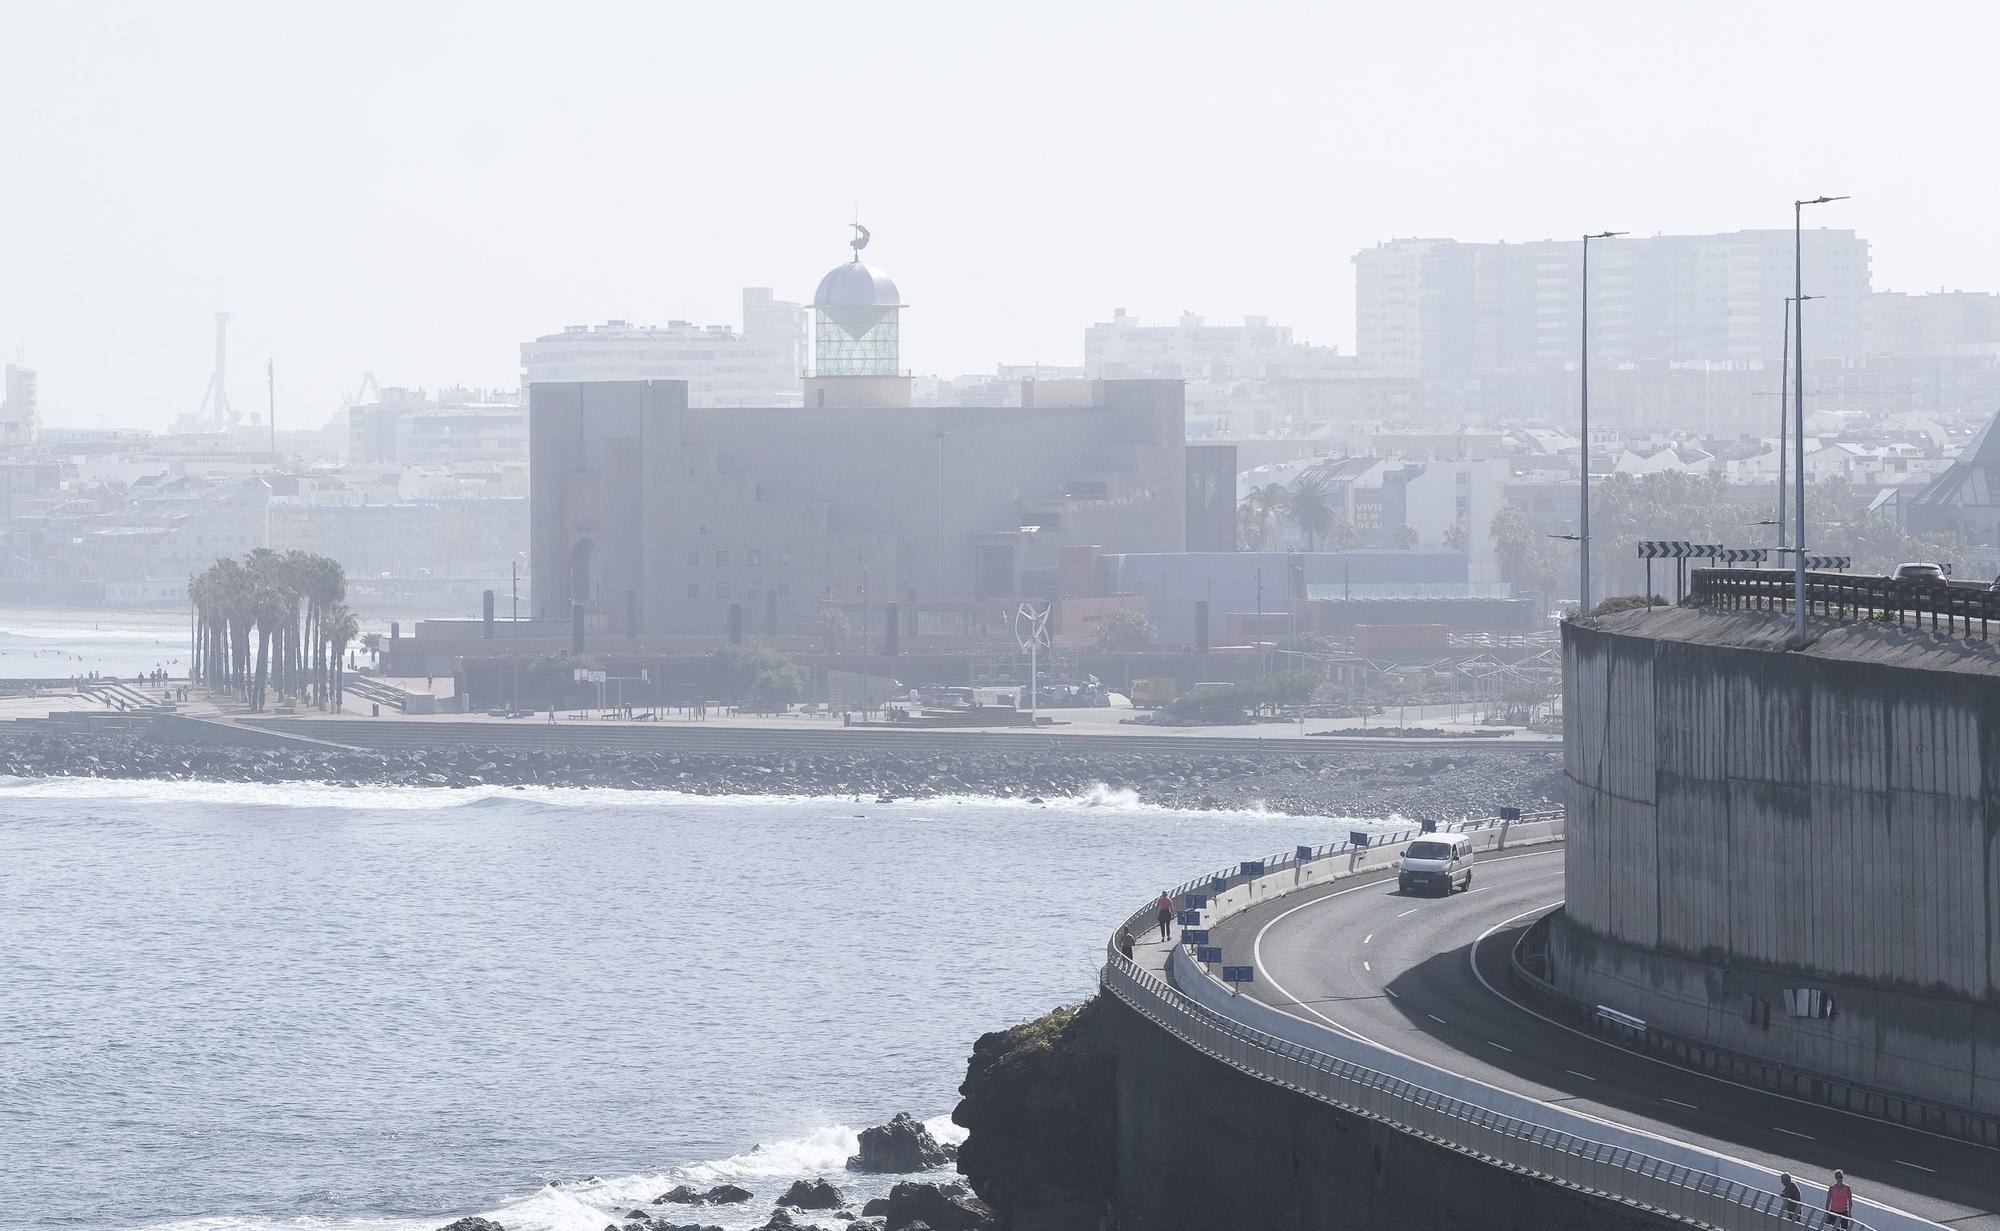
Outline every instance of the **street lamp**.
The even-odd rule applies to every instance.
[[[1794,442],[1796,479],[1795,488],[1795,639],[1802,649],[1806,640],[1806,594],[1805,563],[1807,544],[1805,529],[1805,499],[1806,477],[1803,420],[1803,348],[1802,319],[1805,299],[1802,277],[1802,211],[1804,206],[1829,203],[1850,198],[1846,196],[1823,196],[1795,202],[1795,307],[1792,314],[1793,332],[1793,350]]]
[[[1588,270],[1589,244],[1594,239],[1605,239],[1627,234],[1623,232],[1606,231],[1584,235],[1581,276],[1580,381],[1581,388],[1580,411],[1581,441],[1580,490],[1580,523],[1578,539],[1580,550],[1579,614],[1587,614],[1590,609],[1589,436],[1589,356]]]

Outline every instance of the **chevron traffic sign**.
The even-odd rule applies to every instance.
[[[1719,558],[1726,563],[1762,563],[1766,561],[1769,548],[1735,548],[1733,549],[1723,549]]]
[[[1851,566],[1851,558],[1847,556],[1812,556],[1806,556],[1805,567],[1809,570],[1845,570]]]
[[[1638,557],[1644,559],[1662,559],[1715,558],[1725,550],[1720,545],[1698,544],[1685,541],[1667,541],[1647,540],[1638,542]]]

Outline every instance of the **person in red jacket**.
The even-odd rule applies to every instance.
[[[1846,1231],[1850,1228],[1853,1205],[1852,1189],[1846,1184],[1843,1170],[1836,1170],[1833,1174],[1833,1181],[1828,1190],[1826,1204],[1828,1226]]]
[[[1173,916],[1173,901],[1167,891],[1163,890],[1156,901],[1156,914],[1160,940],[1165,943],[1169,938],[1169,929]]]

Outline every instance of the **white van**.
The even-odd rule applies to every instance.
[[[1457,889],[1470,887],[1473,874],[1474,852],[1472,840],[1467,836],[1437,835],[1410,841],[1398,862],[1400,891],[1408,893],[1418,889],[1435,889],[1447,895]]]

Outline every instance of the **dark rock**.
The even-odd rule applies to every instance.
[[[944,1165],[950,1159],[924,1125],[906,1112],[900,1112],[886,1125],[865,1129],[859,1134],[859,1153],[847,1160],[846,1169],[860,1172],[898,1174],[919,1172]]]
[[[480,1217],[464,1217],[442,1227],[437,1231],[506,1231],[502,1224]]]
[[[889,1201],[885,1196],[868,1200],[862,1207],[861,1212],[864,1217],[885,1216],[889,1210]]]
[[[1055,1209],[1098,1208],[1112,1196],[1115,1167],[1115,1112],[1114,1059],[1094,1000],[1006,1030],[986,1034],[976,1042],[953,1120],[970,1132],[958,1151],[957,1166],[979,1197],[1007,1223],[1022,1214]]]
[[[704,1200],[703,1194],[689,1185],[682,1184],[654,1198],[652,1204],[701,1204]]]
[[[838,1190],[823,1179],[796,1180],[778,1200],[778,1205],[791,1207],[803,1210],[833,1210],[841,1208],[845,1203]]]
[[[624,1217],[628,1220],[648,1220],[651,1216],[648,1212],[637,1208],[633,1208],[628,1210]]]
[[[927,1226],[935,1231],[985,1231],[994,1225],[989,1208],[977,1199],[949,1194],[937,1185],[923,1182],[905,1181],[895,1185],[890,1192],[886,1224],[888,1231],[908,1231],[915,1226]]]
[[[786,1210],[780,1209],[773,1213],[767,1221],[759,1226],[755,1231],[811,1231],[806,1225],[796,1222]]]

